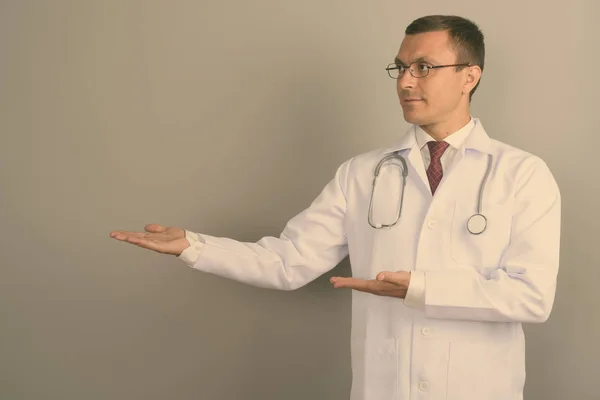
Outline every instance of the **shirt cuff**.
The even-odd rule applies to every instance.
[[[198,234],[187,230],[185,230],[185,236],[190,245],[177,257],[184,262],[190,267],[194,266],[201,253],[204,246],[204,243]]]
[[[424,311],[425,307],[425,273],[422,271],[411,271],[411,276],[407,293],[404,300],[404,304],[411,307]]]

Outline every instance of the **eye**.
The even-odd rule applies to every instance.
[[[429,70],[429,65],[425,63],[419,63],[418,66],[418,71],[421,72],[427,72],[428,68]]]

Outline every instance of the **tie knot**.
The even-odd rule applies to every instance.
[[[432,160],[439,160],[444,152],[447,148],[449,145],[447,142],[443,141],[431,141],[427,143],[427,144],[429,148],[430,154]]]

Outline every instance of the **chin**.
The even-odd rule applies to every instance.
[[[430,122],[425,116],[416,114],[417,113],[404,112],[404,117],[405,121],[411,124],[418,125],[426,125]]]

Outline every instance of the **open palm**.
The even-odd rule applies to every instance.
[[[121,241],[126,242],[161,253],[179,256],[190,245],[185,236],[185,232],[183,228],[167,227],[157,224],[149,224],[144,227],[145,232],[138,232],[118,230],[110,232],[110,237]]]

